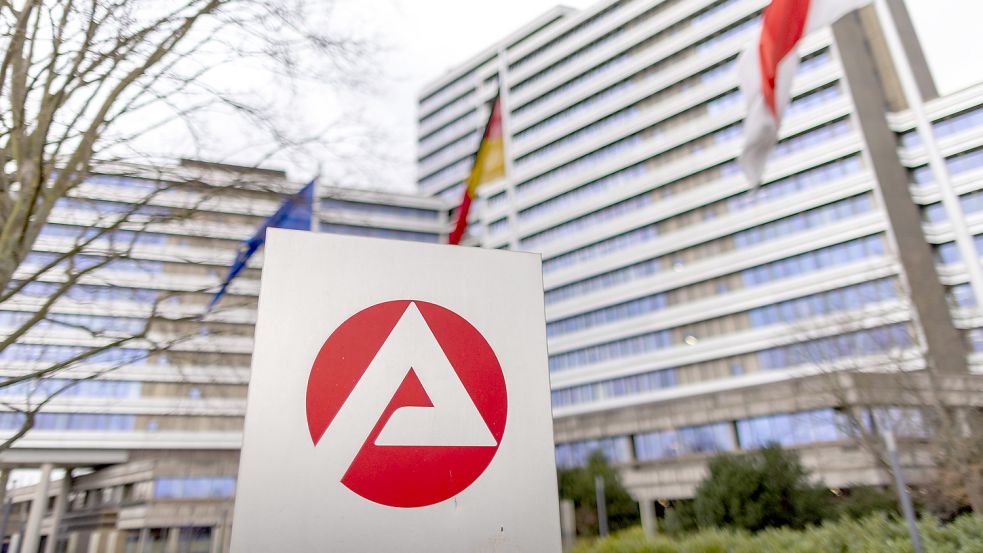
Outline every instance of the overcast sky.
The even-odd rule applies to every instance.
[[[485,3],[456,0],[338,0],[341,20],[352,28],[375,36],[383,42],[384,52],[380,65],[384,77],[376,81],[374,94],[346,97],[340,111],[360,113],[373,132],[380,135],[372,141],[380,150],[365,156],[351,156],[343,160],[325,153],[320,163],[325,179],[343,186],[360,186],[401,191],[413,191],[415,169],[416,97],[423,85],[557,4],[554,0],[501,0]],[[983,46],[978,24],[983,20],[983,0],[907,0],[940,89],[944,92],[957,90],[983,80],[983,63],[978,59]],[[331,118],[339,112],[338,104],[328,99],[329,91],[312,88],[305,98],[296,102],[296,110],[312,121]],[[305,180],[318,170],[311,165],[287,163],[294,180]],[[565,4],[578,9],[594,4],[593,0],[568,0]],[[226,160],[249,163],[248,154],[240,150]]]

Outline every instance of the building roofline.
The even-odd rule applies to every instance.
[[[557,21],[578,13],[577,9],[564,5],[557,5],[531,20],[499,40],[463,61],[454,65],[446,70],[443,74],[425,84],[418,93],[418,99],[428,96],[442,88],[452,81],[477,68],[487,58],[496,54],[501,47],[507,47],[544,27]]]

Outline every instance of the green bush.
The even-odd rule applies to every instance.
[[[764,552],[797,553],[913,553],[904,521],[882,515],[868,517],[861,520],[845,519],[799,530],[788,528],[769,529],[753,534],[740,530],[709,529],[674,538],[662,536],[653,539],[644,536],[640,528],[633,528],[596,542],[581,544],[573,553],[760,553]],[[925,550],[932,553],[983,553],[983,517],[965,515],[944,526],[927,518],[920,523]]]
[[[850,489],[846,494],[836,498],[832,504],[836,514],[842,517],[857,519],[880,513],[895,515],[900,515],[898,508],[898,498],[893,489],[868,486],[857,486]]]
[[[742,455],[719,455],[708,462],[708,475],[697,488],[693,505],[696,521],[700,527],[740,528],[754,532],[768,528],[789,526],[797,529],[822,522],[824,513],[829,512],[832,495],[823,488],[812,485],[796,454],[776,446],[771,446],[758,451]]]
[[[640,523],[638,505],[621,484],[617,470],[611,467],[602,453],[596,452],[589,457],[586,467],[558,471],[559,498],[573,500],[575,507],[577,535],[596,535],[598,531],[595,484],[595,476],[601,475],[604,479],[607,511],[610,531],[615,531]]]

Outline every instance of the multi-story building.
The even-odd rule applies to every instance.
[[[842,398],[815,366],[926,369],[947,375],[961,391],[981,389],[974,376],[983,369],[983,273],[977,259],[983,245],[983,134],[983,85],[939,98],[900,2],[890,1],[935,134],[927,145],[913,132],[917,119],[902,95],[875,16],[868,10],[807,38],[782,138],[759,190],[749,193],[735,166],[743,107],[734,70],[737,54],[752,35],[765,0],[606,0],[583,11],[555,8],[431,83],[420,98],[419,196],[321,188],[318,230],[422,241],[442,241],[449,225],[447,206],[458,202],[491,98],[501,89],[506,116],[507,178],[481,189],[467,239],[483,247],[540,251],[543,258],[558,464],[571,467],[598,449],[622,470],[627,485],[649,513],[658,501],[689,497],[712,453],[752,449],[773,441],[795,448],[831,487],[884,481],[874,461],[843,435]],[[73,478],[14,490],[6,534],[49,551],[80,553],[226,551],[261,259],[257,258],[202,326],[187,320],[174,324],[171,334],[193,327],[196,335],[152,356],[126,347],[91,361],[65,378],[80,378],[101,367],[123,365],[48,404],[35,429],[0,456],[2,466],[41,468],[42,477],[74,467]],[[171,314],[200,315],[234,255],[234,247],[276,208],[280,192],[296,189],[279,174],[191,163],[165,174],[97,175],[59,208],[21,278],[93,223],[92,206],[116,212],[161,179],[212,185],[248,180],[265,184],[236,197],[208,197],[189,220],[159,225],[141,235],[132,255],[80,285],[80,296],[58,308],[68,323],[126,325],[160,298]],[[91,339],[64,328],[51,328],[0,355],[0,372],[9,377],[71,353]],[[0,322],[8,329],[38,307],[45,283],[3,306]],[[890,383],[881,383],[873,420],[905,415]],[[177,187],[146,208],[174,209],[203,193]],[[17,414],[0,413],[0,427],[10,436],[21,421]],[[5,401],[24,400],[25,387],[2,388]],[[951,177],[940,180],[929,164],[941,156]],[[905,458],[916,479],[921,457]],[[859,378],[846,392],[870,390]]]
[[[10,468],[39,469],[41,484],[11,489],[4,536],[23,553],[227,552],[256,308],[262,254],[257,254],[204,322],[199,319],[234,258],[238,244],[253,234],[264,219],[277,209],[283,194],[300,188],[281,172],[184,161],[180,166],[161,169],[115,168],[92,175],[73,195],[60,201],[27,260],[17,269],[16,280],[31,282],[0,308],[0,336],[8,335],[40,309],[61,284],[104,252],[124,250],[122,255],[81,278],[29,333],[0,351],[0,377],[11,378],[56,365],[106,343],[108,337],[140,334],[148,316],[169,319],[154,326],[151,335],[163,351],[138,339],[96,354],[53,376],[0,388],[0,440],[15,434],[25,418],[15,410],[36,404],[67,384],[73,384],[51,400],[37,416],[33,429],[0,455],[0,488],[6,488]],[[435,242],[441,240],[448,228],[445,203],[430,198],[321,186],[318,191],[317,224],[323,231]],[[121,214],[128,214],[129,223],[37,278],[36,272],[62,253],[73,251],[94,228],[106,226]]]
[[[419,100],[419,186],[424,193],[452,200],[458,197],[492,97],[501,90],[505,116],[508,175],[481,188],[468,230],[472,244],[542,252],[558,465],[575,466],[598,449],[621,468],[628,486],[650,514],[655,502],[690,497],[711,453],[753,449],[772,442],[800,449],[805,462],[832,487],[882,483],[886,477],[874,460],[846,437],[843,391],[828,387],[836,368],[928,370],[953,377],[956,390],[977,390],[983,340],[977,300],[982,297],[978,253],[983,251],[983,128],[983,85],[939,98],[903,3],[891,0],[892,21],[884,22],[869,7],[805,38],[791,103],[761,188],[750,192],[736,165],[745,108],[736,73],[737,55],[755,35],[766,0],[604,0],[583,11],[554,9],[443,75],[424,89]],[[935,135],[929,149],[921,142],[884,35],[884,23],[895,27],[921,95]],[[866,383],[856,374],[848,394],[878,386],[866,418],[884,423],[918,417],[888,385]],[[940,181],[928,165],[933,151],[940,151],[951,178]],[[925,457],[906,458],[916,480]]]

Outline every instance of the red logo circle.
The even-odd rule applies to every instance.
[[[507,414],[507,395],[503,372],[494,352],[480,332],[461,316],[441,306],[417,300],[398,300],[373,305],[351,316],[326,339],[313,364],[307,388],[307,417],[312,440],[316,446],[351,396],[353,402],[359,401],[353,392],[364,378],[363,393],[386,396],[371,430],[340,482],[362,498],[384,505],[405,508],[431,505],[454,497],[473,483],[486,469],[496,453],[504,432]]]

